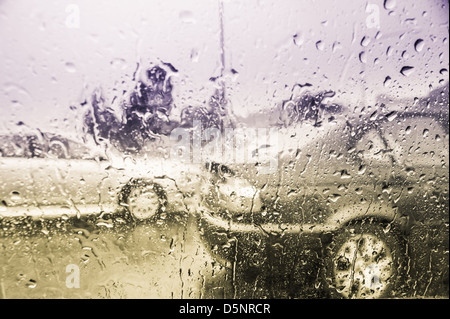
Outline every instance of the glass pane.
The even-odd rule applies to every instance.
[[[5,0],[0,1],[0,110],[0,298],[430,298],[448,298],[449,107],[448,96],[448,1],[370,1],[183,0],[165,1],[81,0],[72,2]]]

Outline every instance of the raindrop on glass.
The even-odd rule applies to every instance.
[[[324,49],[324,43],[322,41],[318,41],[317,43],[316,41],[316,48],[321,51],[325,50]]]
[[[387,10],[393,10],[395,8],[396,4],[396,0],[384,0],[384,8]]]
[[[66,71],[70,73],[74,73],[76,72],[76,68],[74,64],[70,62],[66,62],[65,65]]]
[[[412,74],[414,70],[414,67],[410,66],[404,66],[400,71],[401,74],[405,76],[408,76]]]
[[[360,51],[359,58],[360,62],[362,63],[366,63],[367,61],[367,57],[365,52],[363,50],[361,53]]]
[[[414,45],[415,49],[417,52],[421,52],[424,46],[424,41],[423,39],[419,39],[417,40],[416,40]]]
[[[362,45],[360,46],[366,47],[368,46],[370,42],[370,38],[369,38],[365,36],[362,39],[360,44]]]

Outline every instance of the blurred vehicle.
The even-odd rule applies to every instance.
[[[263,282],[261,296],[282,297],[299,297],[301,292],[315,297],[317,278],[321,278],[329,296],[352,298],[374,298],[404,296],[408,290],[408,285],[424,286],[425,293],[432,282],[448,293],[449,147],[448,86],[431,93],[429,97],[417,101],[412,105],[381,104],[375,109],[368,109],[355,118],[326,115],[324,124],[319,126],[316,117],[313,122],[295,121],[279,128],[278,163],[276,174],[260,174],[257,169],[260,164],[210,163],[208,167],[214,176],[211,189],[205,198],[206,206],[202,218],[205,239],[218,259],[225,263],[232,262],[234,268],[241,269],[234,279],[242,297],[258,297],[257,282]],[[430,273],[431,259],[444,260],[442,269],[432,270],[441,276],[426,277],[423,273]],[[316,245],[318,253],[314,253],[304,242]],[[430,258],[420,258],[431,250]],[[415,284],[410,278],[418,278]]]
[[[107,155],[99,148],[91,148],[79,142],[50,133],[0,135],[0,217],[28,216],[39,217],[65,217],[116,211],[121,208],[126,208],[136,220],[144,220],[161,213],[186,210],[184,198],[198,189],[198,181],[202,171],[195,165],[184,165],[155,155],[151,156],[131,157],[112,153]]]

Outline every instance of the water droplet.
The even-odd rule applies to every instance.
[[[304,41],[303,35],[300,33],[296,33],[293,37],[293,41],[296,46],[301,47],[303,45]]]
[[[417,52],[421,52],[424,46],[424,42],[425,43],[423,39],[420,39],[416,40],[416,41],[414,45],[415,49]]]
[[[410,66],[405,66],[401,69],[400,73],[405,76],[408,76],[412,74],[414,70],[414,67]]]
[[[384,185],[382,188],[382,192],[385,193],[390,194],[392,191],[392,187],[389,185]]]
[[[339,194],[333,194],[329,196],[328,195],[329,199],[333,202],[336,202],[340,197],[341,199],[341,195]]]
[[[342,170],[341,173],[341,179],[347,179],[351,178],[351,176],[346,170]]]
[[[11,195],[10,200],[13,202],[20,202],[22,199],[20,192],[16,191],[12,191],[14,192],[11,192]]]
[[[333,53],[340,49],[342,49],[342,47],[341,43],[336,41],[336,42],[333,43],[332,48]]]
[[[96,226],[100,227],[103,226],[107,228],[113,228],[114,226],[113,222],[110,220],[106,220],[100,219],[96,222]]]
[[[439,72],[440,74],[445,76],[446,75],[448,74],[448,70],[446,68],[442,68]]]
[[[386,117],[388,120],[389,121],[393,121],[397,116],[397,112],[395,111],[394,111],[390,112],[390,113],[386,115]]]
[[[70,73],[75,73],[76,71],[76,69],[75,65],[71,62],[66,62],[65,65],[66,71]]]
[[[179,14],[179,17],[183,23],[190,24],[195,24],[196,22],[196,21],[192,12],[187,10],[183,11],[182,10]]]
[[[35,280],[31,279],[26,283],[26,286],[29,288],[35,288],[37,286],[37,282]]]
[[[402,52],[402,58],[404,59],[408,59],[409,57],[409,55],[406,50]]]
[[[395,8],[396,4],[396,0],[384,0],[384,8],[387,10],[393,10]]]
[[[364,47],[367,47],[370,42],[371,41],[369,37],[364,36],[361,41],[360,45]]]
[[[384,81],[383,84],[386,88],[387,87],[391,84],[391,77],[389,76],[387,76]]]
[[[325,50],[324,49],[324,43],[322,41],[318,41],[317,43],[316,41],[316,48],[321,51]]]
[[[124,59],[120,58],[114,58],[110,63],[113,68],[118,69],[122,69],[122,70],[126,69],[126,61]]]
[[[198,49],[194,48],[191,50],[190,57],[191,61],[195,63],[197,63],[199,59],[199,53]]]
[[[410,25],[416,25],[417,23],[416,19],[414,18],[409,18],[405,20],[405,24]]]
[[[427,138],[426,137],[428,136],[429,132],[429,130],[428,129],[424,129],[423,132],[423,137]]]
[[[366,166],[365,165],[361,165],[359,168],[358,173],[359,174],[361,175],[365,173],[366,169]]]
[[[360,62],[362,63],[366,63],[367,61],[367,57],[365,52],[363,50],[361,53],[360,51],[359,58]]]
[[[391,46],[388,46],[387,50],[386,51],[386,56],[388,57],[392,55],[392,50]]]

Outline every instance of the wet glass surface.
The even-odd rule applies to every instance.
[[[297,2],[219,0],[215,1],[137,1],[131,5],[120,0],[68,3],[44,1],[39,6],[23,1],[0,1],[0,67],[0,118],[0,298],[435,298],[448,298],[449,262],[449,196],[448,1],[345,1]]]

